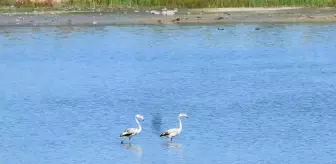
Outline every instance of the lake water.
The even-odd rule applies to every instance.
[[[1,28],[0,40],[0,164],[128,164],[141,163],[202,164],[209,163],[252,164],[330,164],[336,162],[336,28],[336,24],[268,24],[250,25],[239,24],[235,25],[197,25],[82,27],[47,27]],[[126,128],[136,127],[134,116],[138,113],[143,114],[145,119],[142,123],[143,131],[132,139],[132,144],[120,144],[119,134]],[[183,131],[170,145],[167,139],[159,137],[160,133],[169,128],[177,127],[177,115],[181,112],[187,113],[190,117],[183,121]],[[217,30],[218,26],[225,30]],[[257,26],[261,30],[254,30]]]

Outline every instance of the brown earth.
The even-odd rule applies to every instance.
[[[41,12],[11,13],[2,13],[0,17],[0,26],[65,26],[88,25],[117,25],[126,24],[130,25],[135,24],[206,24],[229,23],[284,23],[307,22],[336,22],[336,8],[223,8],[219,9],[179,9],[175,15],[170,16],[150,14],[150,11],[138,11],[132,10],[120,12]]]

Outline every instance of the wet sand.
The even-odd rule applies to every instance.
[[[336,22],[336,8],[221,8],[217,9],[214,8],[210,9],[180,9],[174,15],[168,16],[160,14],[159,15],[153,14],[145,10],[143,11],[136,11],[132,10],[120,12],[48,12],[2,13],[0,16],[0,26],[69,26],[92,25],[112,25],[161,24],[210,24],[233,23],[282,23],[305,22]]]

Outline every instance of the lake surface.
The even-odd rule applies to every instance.
[[[336,163],[336,24],[267,24],[251,25],[236,24],[238,25],[186,26],[177,25],[159,26],[68,27],[47,27],[1,28],[0,40],[0,164],[107,164],[120,163],[129,164],[140,163],[203,164],[207,163],[254,164],[328,164]],[[120,144],[119,134],[126,128],[136,127],[134,116],[138,113],[143,114],[145,119],[142,123],[143,131],[132,139],[132,144]],[[165,129],[178,127],[177,116],[181,112],[187,113],[190,117],[183,121],[183,131],[169,145],[167,139],[158,137]],[[218,26],[225,30],[217,30]],[[257,26],[261,30],[254,30]]]

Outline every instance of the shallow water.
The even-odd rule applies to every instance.
[[[335,119],[336,95],[336,24],[312,24],[244,25],[221,26],[225,30],[219,31],[216,26],[136,26],[102,27],[22,28],[1,29],[0,44],[0,164],[60,164],[165,163],[186,163],[201,164],[205,163],[264,164],[323,164],[336,162],[336,123]],[[138,113],[144,114],[143,130],[138,136],[133,138],[132,145],[120,144],[119,134],[127,127],[137,127],[133,116]],[[177,115],[180,111],[187,113],[190,117],[183,121],[183,132],[168,145],[167,139],[159,137],[160,133],[169,128],[177,127]],[[261,30],[253,30],[257,26]]]

